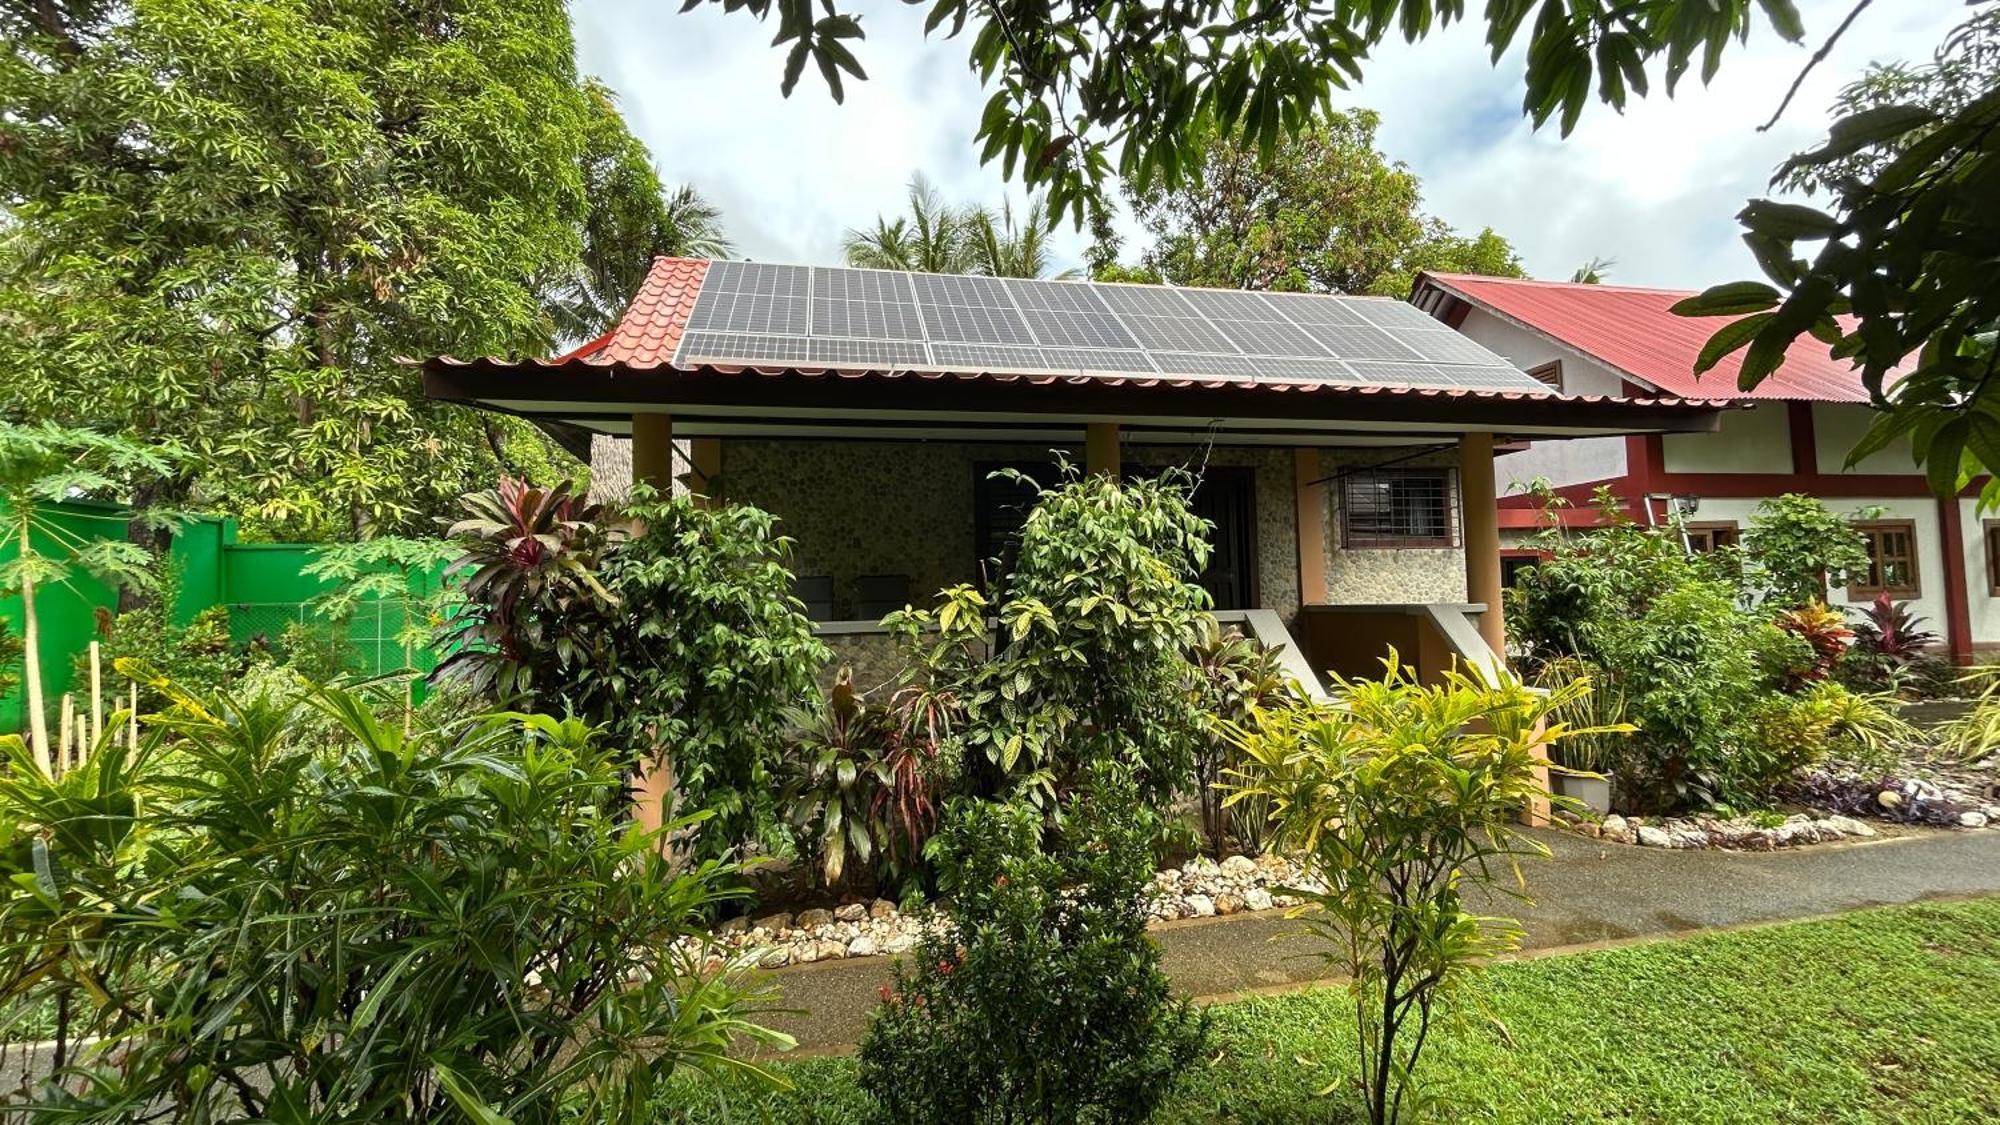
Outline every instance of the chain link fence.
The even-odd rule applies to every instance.
[[[241,602],[228,604],[231,642],[244,649],[263,649],[360,676],[377,676],[409,669],[427,670],[435,664],[435,656],[425,642],[429,635],[428,606],[421,599],[380,599],[368,601],[346,620],[329,620],[310,602]]]

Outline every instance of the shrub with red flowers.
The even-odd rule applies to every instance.
[[[1144,892],[1152,873],[1150,845],[1155,819],[1126,771],[1100,763],[1050,828],[1043,814],[1024,802],[956,801],[934,843],[940,878],[955,902],[949,927],[929,935],[884,995],[860,1051],[860,1084],[878,1101],[887,1119],[902,1122],[1014,1122],[1137,1121],[1146,1119],[1207,1044],[1207,1017],[1173,994],[1145,929]]]

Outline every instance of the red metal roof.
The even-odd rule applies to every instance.
[[[1497,278],[1462,274],[1428,273],[1419,276],[1419,291],[1427,283],[1484,310],[1571,347],[1640,382],[1678,397],[1867,402],[1869,397],[1856,367],[1832,356],[1826,344],[1804,335],[1790,347],[1784,363],[1755,389],[1744,392],[1736,387],[1743,353],[1739,351],[1697,378],[1693,369],[1703,345],[1729,318],[1688,318],[1672,314],[1671,305],[1695,293],[1689,291]]]

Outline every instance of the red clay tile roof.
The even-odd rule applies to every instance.
[[[1807,335],[1793,343],[1782,366],[1752,391],[1739,391],[1740,351],[1697,378],[1693,368],[1703,345],[1727,319],[1674,316],[1670,307],[1694,291],[1551,282],[1442,273],[1421,274],[1418,289],[1429,283],[1478,307],[1589,355],[1617,371],[1673,396],[1866,403],[1869,397],[1858,372],[1848,361],[1834,359],[1826,345]]]

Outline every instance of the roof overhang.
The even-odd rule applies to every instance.
[[[621,364],[443,359],[422,365],[427,396],[603,434],[629,435],[634,413],[669,413],[676,437],[1075,442],[1089,423],[1117,422],[1126,441],[1178,444],[1207,441],[1230,445],[1408,445],[1485,431],[1506,440],[1542,440],[1634,434],[1716,431],[1728,403],[1702,400],[1579,397],[1473,390],[1425,390],[1321,384],[950,373],[658,366],[634,369]]]

